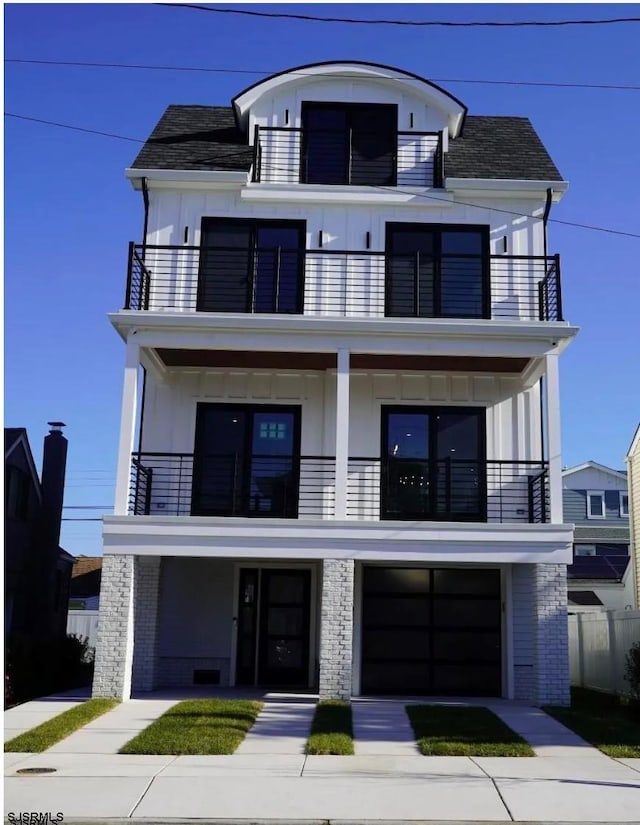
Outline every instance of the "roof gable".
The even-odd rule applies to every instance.
[[[40,480],[28,439],[26,428],[5,428],[5,467],[11,455],[18,449],[22,449],[26,459],[27,466],[29,467],[32,483],[40,500],[42,496]]]
[[[627,480],[627,476],[625,472],[618,471],[591,460],[582,464],[567,468],[562,471],[563,478],[567,477],[587,469],[594,469],[626,482]]]

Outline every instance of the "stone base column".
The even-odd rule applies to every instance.
[[[535,701],[537,705],[557,705],[566,706],[570,704],[570,694],[567,595],[566,565],[556,564],[539,564],[534,566],[534,606],[535,618],[536,690]]]
[[[135,560],[134,595],[134,643],[132,673],[132,691],[150,691],[156,687],[158,658],[158,617],[161,558],[155,557],[137,556]]]
[[[512,568],[512,618],[513,636],[514,698],[538,705],[552,704],[569,705],[569,661],[566,566],[551,564],[514,564]]]
[[[131,676],[133,653],[134,583],[134,555],[112,555],[106,554],[103,559],[96,654],[92,695],[95,697],[116,698],[123,700],[129,699],[131,694]]]
[[[344,560],[326,559],[323,563],[323,572],[321,606],[321,629],[319,675],[319,698],[335,698],[347,700],[351,699],[352,681],[353,609],[354,601],[354,560]]]

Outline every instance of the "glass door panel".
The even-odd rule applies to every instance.
[[[261,576],[261,610],[258,677],[259,684],[270,685],[306,685],[308,681],[310,612],[310,570],[270,570],[264,569]]]
[[[301,288],[304,259],[301,231],[298,227],[270,225],[257,226],[254,275],[253,311],[269,313],[296,313],[301,311]]]
[[[239,599],[237,621],[236,685],[253,685],[255,680],[258,592],[258,569],[241,569],[240,574]]]
[[[272,410],[268,412],[255,412],[253,416],[252,448],[249,473],[250,477],[249,510],[251,514],[266,516],[275,514],[281,517],[295,517],[297,513],[297,495],[298,483],[297,462],[294,458],[294,446],[296,442],[296,415],[291,411]]]
[[[477,413],[447,412],[442,411],[436,415],[434,420],[437,476],[436,481],[437,498],[435,504],[435,512],[444,518],[475,520],[482,520],[484,509],[485,488],[484,481],[484,462],[478,457],[483,453],[480,426],[480,418]]]
[[[429,415],[424,413],[389,413],[387,420],[386,441],[386,479],[384,505],[388,518],[405,518],[413,514],[418,518],[428,517],[430,511],[429,490]]]
[[[431,317],[435,316],[435,285],[434,232],[429,229],[393,227],[389,231],[388,238],[387,315],[395,317]]]
[[[198,283],[198,292],[197,307],[198,311],[223,312],[248,312],[250,300],[251,226],[245,222],[218,222],[203,220]]]
[[[198,405],[192,491],[192,515],[234,515],[242,512],[246,472],[245,463],[247,416],[242,407],[233,408],[202,404]]]

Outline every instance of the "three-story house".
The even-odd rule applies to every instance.
[[[572,561],[572,525],[562,523],[558,356],[577,331],[562,318],[559,257],[547,249],[547,218],[567,187],[527,118],[470,116],[463,102],[422,77],[388,66],[350,61],[313,64],[274,75],[240,92],[229,106],[169,106],[127,174],[143,198],[143,243],[130,245],[125,306],[109,318],[126,345],[115,514],[104,519],[104,559],[94,695],[128,697],[132,691],[203,684],[316,689],[323,698],[367,694],[486,695],[562,704],[568,700],[566,565]]]

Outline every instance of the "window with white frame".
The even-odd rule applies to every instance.
[[[628,493],[620,491],[619,494],[619,509],[620,517],[629,517],[628,498]]]
[[[591,490],[587,492],[587,518],[592,519],[605,519],[605,499],[603,491],[595,491]]]
[[[596,556],[596,544],[575,544],[574,547],[574,557]]]

